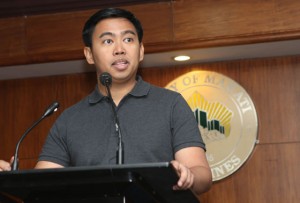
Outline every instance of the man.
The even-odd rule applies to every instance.
[[[145,82],[137,74],[138,67],[144,56],[144,47],[142,42],[143,34],[142,26],[132,13],[122,9],[110,8],[96,12],[86,23],[83,30],[84,54],[88,63],[95,65],[97,74],[98,82],[95,89],[89,96],[63,112],[52,127],[35,168],[58,168],[72,166],[82,166],[116,164],[117,157],[116,153],[118,138],[115,122],[117,116],[124,146],[124,164],[171,161],[179,177],[177,184],[173,186],[173,190],[182,190],[191,189],[195,195],[199,195],[210,188],[212,181],[211,172],[205,154],[205,146],[201,138],[197,123],[189,107],[181,95],[166,89],[153,86]],[[112,102],[107,98],[108,93],[107,88],[101,84],[99,77],[104,71],[112,75],[112,82],[110,90],[116,115],[112,110]],[[5,170],[9,169],[9,163],[0,161],[0,169]]]

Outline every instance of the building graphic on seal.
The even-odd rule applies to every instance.
[[[211,103],[204,98],[200,93],[194,92],[191,97],[186,100],[193,111],[201,132],[202,137],[206,144],[213,141],[220,140],[224,139],[230,135],[230,125],[233,113],[233,112],[224,105],[219,102],[213,102]]]

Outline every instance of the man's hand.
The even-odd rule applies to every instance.
[[[184,190],[192,188],[192,187],[194,183],[194,175],[190,170],[190,169],[183,165],[178,162],[178,161],[175,160],[171,161],[171,162],[179,178],[176,185],[173,186],[173,189],[176,190]]]
[[[11,157],[10,163],[3,160],[0,160],[0,171],[10,171],[11,169],[11,165],[14,159],[14,157]]]
[[[212,176],[210,168],[205,155],[205,151],[199,147],[188,147],[180,150],[175,153],[175,160],[171,161],[172,164],[178,175],[179,179],[177,183],[173,188],[175,190],[183,190],[190,189],[198,198],[203,193],[209,190],[212,184]]]

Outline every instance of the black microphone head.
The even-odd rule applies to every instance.
[[[57,102],[55,102],[49,106],[46,110],[43,116],[44,117],[46,117],[50,115],[55,111],[56,111],[59,106],[59,103]]]
[[[112,77],[109,73],[105,72],[101,74],[99,78],[102,85],[106,86],[106,87],[111,85],[112,81]]]

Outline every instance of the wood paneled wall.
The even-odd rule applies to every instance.
[[[243,44],[300,38],[300,0],[274,0],[270,1],[260,0],[225,0],[219,1],[178,0],[156,3],[143,4],[123,7],[134,12],[141,21],[143,25],[145,33],[144,41],[147,53],[184,49]],[[0,67],[9,65],[39,63],[53,61],[83,59],[82,49],[83,45],[81,38],[81,31],[84,23],[90,15],[97,10],[85,10],[83,11],[16,17],[17,18],[0,18]]]
[[[258,137],[260,142],[255,148],[253,154],[243,167],[231,176],[215,183],[210,191],[202,195],[202,203],[213,203],[217,202],[228,203],[265,203],[298,202],[300,198],[300,167],[299,163],[300,145],[300,126],[298,122],[300,118],[300,56],[278,58],[254,59],[194,65],[185,67],[149,68],[141,69],[140,72],[145,80],[162,87],[172,80],[181,75],[192,70],[209,70],[224,74],[241,84],[250,95],[255,104],[259,120],[259,128]],[[271,1],[257,0],[227,0],[219,1],[177,0],[168,2],[147,4],[125,7],[135,13],[142,21],[146,35],[144,42],[147,53],[183,49],[253,43],[300,38],[300,0],[275,0]],[[15,145],[20,137],[30,125],[42,115],[47,106],[55,100],[59,101],[61,106],[58,112],[43,121],[26,138],[20,148],[20,169],[32,168],[35,164],[38,155],[49,130],[57,116],[65,109],[87,95],[95,87],[96,79],[95,73],[84,73],[79,74],[0,81],[0,159],[9,159],[14,153]],[[82,52],[81,31],[84,21],[97,10],[87,10],[83,11],[0,19],[0,66],[77,59],[83,58]]]
[[[299,163],[300,145],[300,126],[298,122],[300,118],[300,56],[292,56],[290,57],[240,60],[236,61],[194,65],[185,67],[149,68],[140,69],[140,73],[145,80],[162,87],[180,75],[193,70],[209,70],[223,74],[241,84],[251,97],[256,107],[259,121],[259,128],[258,137],[259,141],[248,161],[235,173],[229,177],[215,183],[210,191],[202,195],[202,203],[213,203],[217,202],[228,203],[270,203],[280,203],[284,202],[295,203],[300,199],[300,167]],[[12,156],[17,140],[31,124],[43,114],[45,109],[52,101],[56,100],[60,102],[61,106],[58,112],[40,123],[25,139],[20,149],[20,165],[21,169],[33,167],[48,131],[56,118],[64,109],[78,101],[94,89],[96,81],[95,73],[83,73],[81,74],[65,75],[37,78],[0,81],[1,98],[0,103],[0,159],[8,159]]]

